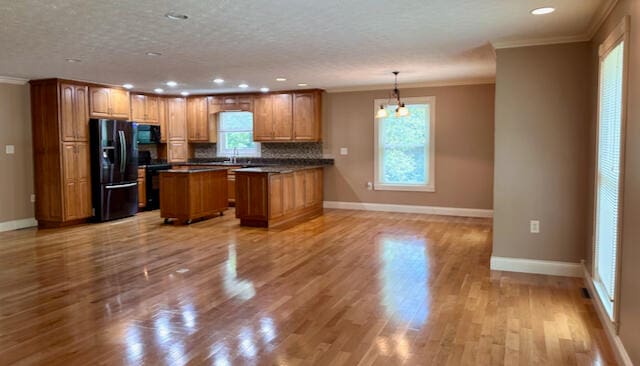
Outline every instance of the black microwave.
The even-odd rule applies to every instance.
[[[137,138],[138,144],[155,144],[160,143],[161,137],[161,133],[160,126],[139,124],[137,130]]]

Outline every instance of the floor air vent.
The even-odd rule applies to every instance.
[[[582,288],[581,290],[582,294],[582,297],[588,299],[592,298],[591,297],[587,289],[586,288]]]

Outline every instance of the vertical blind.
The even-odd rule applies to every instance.
[[[618,221],[621,162],[621,144],[623,77],[624,42],[621,42],[600,60],[598,146],[597,157],[598,161],[597,182],[595,243],[596,263],[596,279],[599,280],[610,302],[613,302],[616,288],[616,276],[618,232]]]

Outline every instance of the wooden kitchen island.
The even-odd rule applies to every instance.
[[[323,211],[323,168],[319,166],[286,166],[274,167],[265,167],[236,169],[236,217],[240,219],[240,224],[244,226],[265,227],[272,228],[305,220],[321,215]]]
[[[220,167],[204,168],[171,169],[160,172],[160,216],[168,223],[170,219],[176,219],[183,223],[189,224],[196,219],[206,218],[218,213],[221,215],[228,208],[227,169]]]

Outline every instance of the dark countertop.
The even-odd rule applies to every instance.
[[[225,157],[219,157],[215,158],[197,158],[189,159],[189,162],[181,165],[195,164],[198,165],[202,164],[209,165],[220,165],[243,166],[251,167],[258,166],[299,166],[312,165],[316,166],[329,165],[334,165],[334,159],[330,158],[276,158],[238,157],[237,162],[238,163],[232,164],[224,162],[230,158]]]
[[[320,168],[324,167],[326,165],[295,165],[291,166],[283,165],[279,165],[277,166],[269,166],[253,167],[236,169],[235,172],[238,173],[256,173],[279,174],[290,173],[296,171],[311,169]]]
[[[228,169],[221,167],[211,167],[207,168],[201,167],[197,167],[199,168],[181,169],[174,169],[160,170],[159,173],[182,173],[186,174],[195,173],[205,172],[218,171],[223,171]]]

